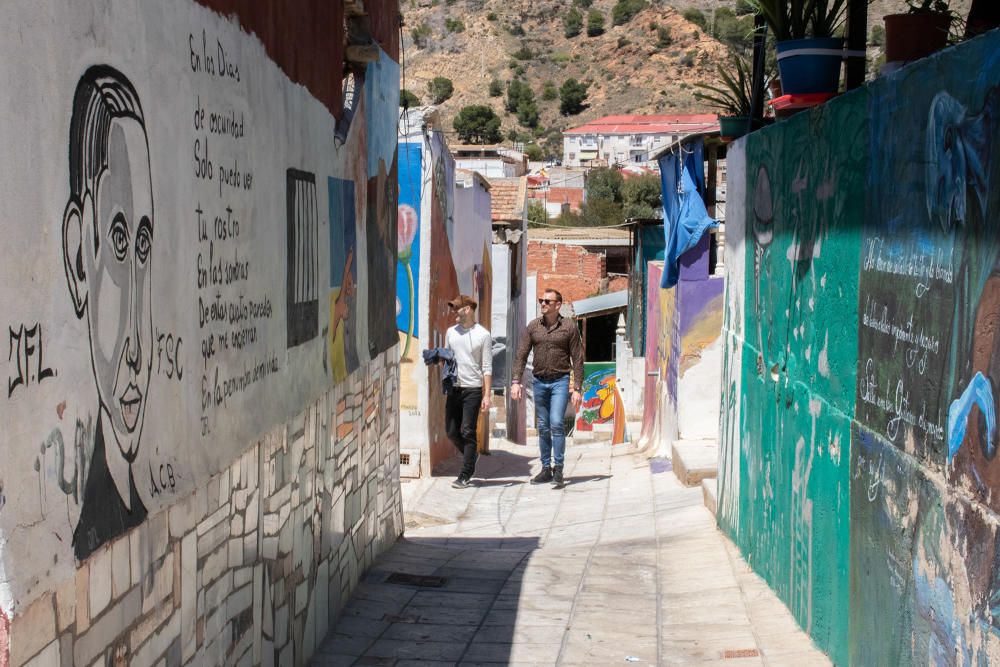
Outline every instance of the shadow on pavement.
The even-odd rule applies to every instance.
[[[609,479],[612,475],[593,475],[589,476],[565,477],[566,486],[568,486]]]
[[[475,473],[473,477],[474,483],[481,485],[485,481],[497,478],[522,478],[526,480],[530,475],[532,468],[532,463],[537,457],[537,448],[521,447],[525,454],[517,454],[503,450],[494,450],[488,455],[480,455],[477,461]],[[456,449],[455,455],[435,466],[431,476],[457,476],[461,469],[462,461]]]
[[[358,586],[337,622],[318,648],[311,662],[313,666],[338,665],[402,665],[426,662],[470,665],[484,663],[510,663],[523,572],[531,555],[539,546],[538,537],[484,538],[435,537],[410,539],[402,538],[374,564]]]

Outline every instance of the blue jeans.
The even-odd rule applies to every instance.
[[[558,467],[563,467],[565,448],[565,430],[564,419],[569,396],[569,375],[551,381],[547,381],[536,377],[533,384],[535,408],[541,460],[543,467],[549,467],[551,463]]]

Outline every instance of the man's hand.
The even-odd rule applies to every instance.
[[[523,393],[522,386],[518,383],[516,383],[511,386],[511,400],[517,401],[521,400]]]
[[[484,396],[481,406],[481,412],[486,413],[488,412],[491,406],[490,400],[488,396]]]
[[[580,391],[576,391],[574,390],[571,395],[571,403],[575,412],[579,411],[582,401],[582,395]]]

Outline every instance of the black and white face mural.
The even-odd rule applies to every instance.
[[[139,450],[149,390],[152,356],[151,272],[154,231],[153,191],[144,115],[134,86],[122,73],[108,66],[93,66],[78,81],[73,101],[69,143],[70,192],[62,223],[63,259],[70,296],[77,317],[87,321],[90,355],[99,406],[92,457],[83,491],[80,517],[72,538],[76,558],[82,560],[106,541],[143,522],[147,512],[137,492],[132,467]]]

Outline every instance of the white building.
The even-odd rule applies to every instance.
[[[656,162],[651,156],[679,138],[691,133],[719,129],[716,114],[676,114],[671,115],[615,115],[602,118],[564,132],[563,165],[569,167],[591,167],[633,164],[656,168]]]
[[[497,145],[458,145],[450,147],[455,159],[456,167],[477,172],[488,179],[501,178],[511,178],[523,176],[528,173],[528,160],[525,154],[516,150]]]

